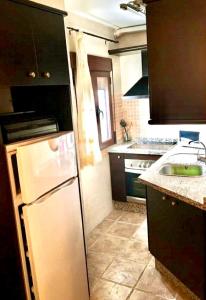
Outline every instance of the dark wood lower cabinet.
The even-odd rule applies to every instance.
[[[113,200],[122,201],[126,201],[126,190],[125,175],[124,158],[124,154],[115,153],[111,153],[109,154],[110,164],[111,179],[112,191],[112,198]]]
[[[206,237],[206,212],[198,208],[183,202],[177,199],[162,193],[150,187],[147,187],[147,204],[148,226],[149,249],[152,254],[195,294],[201,299],[206,299],[206,284],[205,279],[206,271],[206,245],[205,241]]]

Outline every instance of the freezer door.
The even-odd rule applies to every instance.
[[[23,214],[30,261],[35,294],[35,300],[89,300],[88,291],[85,256],[82,227],[80,203],[77,178],[72,180],[47,198],[43,198],[31,205],[25,205],[23,208]]]
[[[76,176],[77,174],[75,151],[74,138],[73,131],[55,138],[47,139],[49,140],[34,143],[23,146],[17,147],[17,160],[20,183],[23,204],[31,203],[41,196],[70,178]]]

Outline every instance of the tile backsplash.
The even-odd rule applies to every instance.
[[[121,96],[117,96],[115,100],[115,118],[117,138],[117,142],[123,142],[123,130],[119,124],[120,120],[123,119],[128,123],[130,128],[129,134],[133,140],[140,137],[148,137],[152,138],[152,137],[170,138],[179,139],[179,130],[183,130],[198,131],[200,132],[200,140],[206,141],[206,125],[148,125],[149,115],[149,99],[124,100],[122,100]]]

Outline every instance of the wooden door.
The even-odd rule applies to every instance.
[[[29,9],[27,6],[4,0],[5,1],[1,1],[0,16],[0,86],[33,84],[36,78],[32,78],[36,76],[36,68],[35,53],[30,25],[29,14]]]

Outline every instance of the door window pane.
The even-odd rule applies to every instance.
[[[108,77],[97,77],[97,84],[98,104],[98,108],[100,124],[100,128],[101,142],[103,143],[111,139],[112,137],[111,126],[111,122],[110,103],[109,84],[109,80]]]

